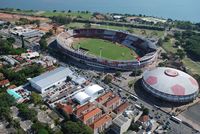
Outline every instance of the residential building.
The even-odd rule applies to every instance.
[[[98,120],[91,125],[90,126],[93,130],[94,134],[98,134],[101,133],[106,129],[110,127],[112,123],[112,117],[111,119],[110,115],[107,115],[107,114],[103,116]]]
[[[127,131],[131,124],[132,120],[132,118],[125,117],[124,115],[119,115],[121,116],[117,116],[113,121],[112,129],[114,133],[115,131],[115,134],[122,134]]]
[[[102,110],[98,108],[96,108],[92,110],[82,116],[81,119],[82,120],[84,124],[89,125],[93,124],[92,123],[100,118],[102,114]]]

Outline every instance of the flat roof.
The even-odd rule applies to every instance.
[[[41,89],[45,88],[54,83],[57,82],[62,79],[73,74],[73,72],[68,68],[63,67],[59,67],[49,72],[47,72],[36,77],[29,80],[30,82],[35,84],[41,88]]]
[[[128,119],[122,115],[119,116],[113,120],[113,123],[119,126],[121,126],[128,121]]]
[[[84,102],[88,100],[90,100],[90,96],[84,92],[80,92],[76,94],[75,94],[74,98],[80,103],[82,104]]]
[[[85,88],[85,94],[86,92],[89,96],[94,97],[92,96],[99,92],[103,90],[104,89],[100,86],[96,84],[89,86]]]

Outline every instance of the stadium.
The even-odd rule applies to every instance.
[[[184,102],[189,102],[194,100],[197,96],[199,92],[199,86],[196,80],[191,76],[187,74],[186,73],[176,69],[164,67],[159,67],[151,70],[146,70],[143,74],[142,80],[142,84],[145,90],[154,96],[161,99],[171,102],[179,102],[177,103]]]
[[[108,69],[120,70],[127,71],[132,70],[135,68],[140,68],[145,66],[154,62],[157,55],[157,49],[156,45],[149,41],[141,37],[136,36],[123,31],[119,31],[103,29],[76,29],[74,30],[69,30],[59,34],[57,37],[57,46],[61,52],[70,57],[78,61],[78,62],[86,64],[90,66],[99,68]]]

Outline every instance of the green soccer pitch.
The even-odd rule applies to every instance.
[[[80,38],[79,41],[78,41],[73,44],[73,48],[77,50],[78,48],[81,49],[81,48],[87,50],[89,54],[90,54],[103,58],[114,60],[132,60],[136,59],[137,55],[134,50],[131,49],[127,47],[117,43],[113,43],[113,42],[101,39],[87,38]]]

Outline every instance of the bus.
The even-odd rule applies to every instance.
[[[129,97],[135,101],[139,100],[138,99],[138,97],[134,95],[132,95]]]
[[[174,122],[181,123],[182,121],[182,120],[174,116],[171,116],[171,120],[176,121]]]
[[[140,111],[142,108],[140,105],[136,104],[135,103],[135,107],[139,109]]]

